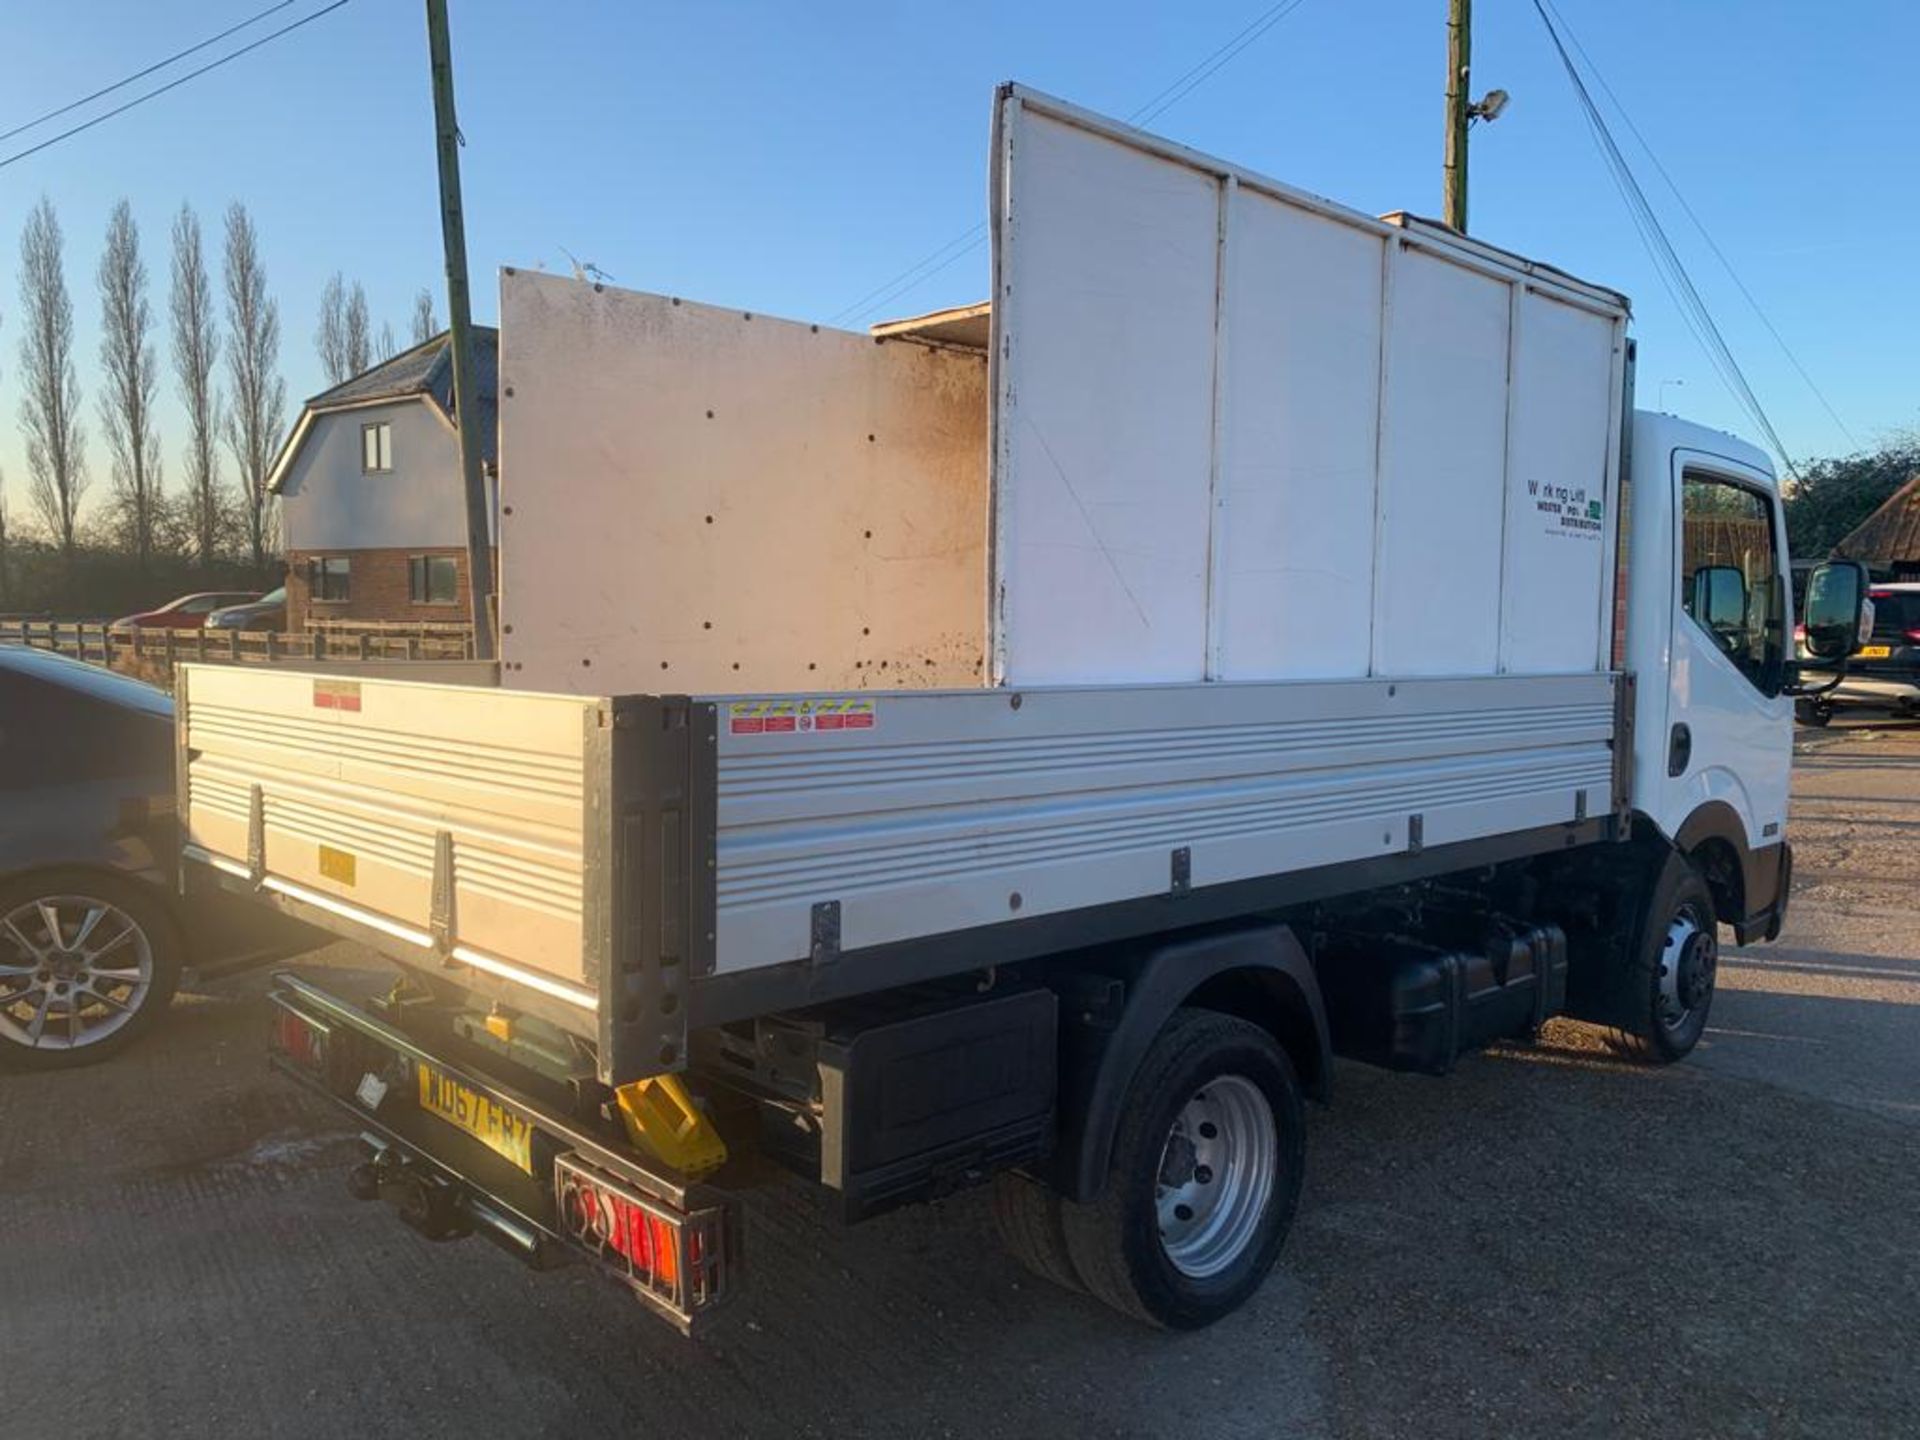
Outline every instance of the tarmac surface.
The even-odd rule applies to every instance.
[[[711,1339],[690,1345],[582,1268],[535,1276],[481,1242],[432,1246],[341,1185],[354,1146],[340,1121],[266,1072],[264,977],[183,999],[156,1035],[108,1065],[64,1074],[0,1076],[0,1437],[285,1436],[1556,1436],[1912,1436],[1920,1428],[1920,724],[1840,724],[1800,734],[1792,825],[1800,883],[1780,943],[1726,953],[1710,1033],[1689,1063],[1656,1071],[1613,1062],[1584,1027],[1556,1022],[1540,1045],[1474,1056],[1444,1081],[1341,1066],[1332,1107],[1311,1114],[1307,1192],[1277,1272],[1248,1308],[1206,1333],[1159,1335],[1029,1277],[1001,1252],[978,1193],[843,1230],[797,1181],[755,1192],[748,1213],[749,1291]],[[302,968],[375,969],[378,958],[342,944],[300,962]]]

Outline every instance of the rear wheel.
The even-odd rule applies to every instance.
[[[1697,868],[1682,855],[1669,855],[1657,879],[1623,983],[1621,1022],[1608,1035],[1614,1050],[1628,1057],[1654,1063],[1671,1063],[1689,1054],[1704,1033],[1717,981],[1718,925],[1711,891]]]
[[[1189,1330],[1211,1324],[1236,1308],[1258,1287],[1276,1260],[1296,1208],[1304,1169],[1304,1111],[1299,1086],[1288,1056],[1267,1032],[1244,1020],[1199,1009],[1177,1011],[1143,1060],[1129,1090],[1103,1192],[1091,1205],[1060,1201],[1062,1228],[1075,1273],[1091,1293],[1122,1312],[1152,1324]]]
[[[1084,1290],[1068,1253],[1061,1215],[1061,1198],[1046,1185],[1018,1172],[1001,1172],[994,1177],[992,1209],[997,1229],[1009,1253],[1036,1276],[1074,1292]]]
[[[179,979],[180,947],[172,921],[158,901],[134,884],[112,876],[86,872],[52,871],[0,884],[0,1063],[16,1069],[47,1069],[91,1063],[119,1051],[151,1025],[170,1000]]]

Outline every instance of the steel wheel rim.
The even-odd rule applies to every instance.
[[[1163,1149],[1154,1187],[1161,1245],[1173,1267],[1188,1278],[1205,1279],[1218,1275],[1239,1260],[1257,1235],[1274,1191],[1278,1156],[1278,1133],[1273,1110],[1264,1092],[1246,1077],[1227,1074],[1200,1086],[1175,1117]]]
[[[0,1038],[23,1047],[45,1050],[72,1050],[99,1043],[125,1027],[141,1009],[153,985],[154,965],[151,938],[123,908],[94,896],[61,894],[32,898],[0,919]]]
[[[1671,1032],[1682,1028],[1693,1014],[1711,1001],[1717,966],[1717,941],[1714,922],[1695,905],[1688,902],[1671,919],[1663,945],[1660,965],[1659,1022]]]

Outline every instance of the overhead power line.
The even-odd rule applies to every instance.
[[[1858,439],[1844,422],[1768,316],[1685,196],[1573,30],[1550,0],[1545,0],[1553,19],[1616,109],[1687,217],[1781,351],[1829,417],[1851,445],[1859,446]]]
[[[1613,135],[1542,0],[1533,0],[1534,7],[1546,30],[1579,101],[1602,157],[1666,290],[1728,390],[1762,432],[1789,472],[1798,477],[1793,460],[1724,338]]]
[[[0,168],[4,168],[92,128],[252,52],[345,6],[351,0],[333,0],[329,4],[256,40],[79,124],[26,148],[0,159]]]
[[[99,99],[202,50],[254,24],[268,16],[293,5],[297,0],[280,0],[274,4],[212,36],[166,57],[113,83],[50,111],[0,134],[2,142]]]
[[[1302,0],[1280,0],[1127,116],[1127,124],[1138,125],[1148,123],[1180,102],[1306,2]],[[979,222],[828,318],[828,325],[855,322],[893,303],[975,250],[987,238],[988,222]]]

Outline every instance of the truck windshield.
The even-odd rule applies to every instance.
[[[1757,490],[1711,475],[1690,471],[1683,476],[1683,530],[1680,560],[1682,605],[1693,621],[1713,639],[1718,649],[1763,695],[1777,695],[1784,680],[1784,585],[1778,557],[1778,539],[1770,500]]]

